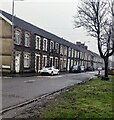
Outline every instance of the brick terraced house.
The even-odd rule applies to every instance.
[[[87,49],[87,46],[86,46],[80,42],[78,42],[74,44],[66,40],[46,31],[31,24],[19,18],[15,17],[14,18],[14,29],[13,38],[12,35],[12,15],[9,14],[3,11],[0,11],[0,21],[2,24],[2,32],[0,35],[0,43],[2,46],[2,50],[0,54],[0,59],[2,63],[0,67],[2,72],[16,73],[35,72],[37,73],[42,67],[47,65],[51,65],[55,66],[61,70],[59,71],[68,71],[72,65],[83,65],[87,68],[88,66],[92,66],[95,70],[98,67],[102,67],[103,65],[103,61],[99,55]],[[14,38],[13,40],[11,39]]]

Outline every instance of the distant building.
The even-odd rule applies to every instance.
[[[2,52],[0,53],[0,57],[2,61],[1,67],[1,71],[3,72],[7,72],[12,73],[10,72],[16,73],[35,72],[37,73],[44,66],[50,65],[51,66],[55,66],[61,70],[59,71],[68,71],[72,65],[84,65],[86,68],[90,66],[94,67],[95,69],[98,67],[102,67],[103,65],[103,61],[99,55],[91,51],[89,51],[85,45],[79,42],[75,44],[72,43],[66,40],[46,31],[31,24],[23,20],[16,17],[14,17],[14,32],[13,41],[12,38],[12,15],[9,14],[3,11],[0,11],[1,15],[0,16],[0,21],[2,24],[2,33],[0,36],[0,44],[2,44]]]

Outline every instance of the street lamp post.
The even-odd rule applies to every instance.
[[[15,5],[15,1],[25,1],[23,0],[12,0],[12,59],[11,70],[14,71],[14,11]]]
[[[11,59],[12,57],[11,62],[11,72],[13,72],[14,68],[14,0],[12,2],[12,55]]]
[[[84,45],[85,47],[85,43],[89,43],[91,41],[84,41]],[[88,66],[88,62],[84,63],[86,64],[86,70]],[[85,59],[85,55],[84,58]],[[88,57],[87,58],[88,60]],[[87,60],[85,60],[85,61],[86,61]],[[84,66],[85,66],[85,65],[84,64]]]

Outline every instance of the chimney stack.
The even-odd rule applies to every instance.
[[[89,47],[85,46],[86,45],[80,42],[76,42],[76,46],[77,44],[78,46],[87,50],[88,48]]]

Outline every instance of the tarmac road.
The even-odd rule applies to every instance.
[[[59,90],[65,87],[71,86],[72,85],[77,84],[84,81],[87,81],[97,73],[97,71],[93,72],[91,72],[72,74],[65,74],[54,76],[42,76],[26,77],[22,77],[4,78],[2,80],[2,109],[7,108],[14,105],[24,102],[28,100],[33,99],[41,95],[52,92]]]

